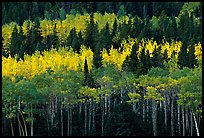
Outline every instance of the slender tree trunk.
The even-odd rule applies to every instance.
[[[174,99],[172,95],[171,106],[171,136],[175,135],[174,134],[174,117],[173,104]]]
[[[72,136],[72,106],[70,109],[70,113],[69,111],[70,115],[70,136]]]
[[[14,130],[13,125],[11,120],[10,118],[10,122],[11,128],[12,136],[14,136]]]
[[[109,95],[108,100],[108,116],[110,116],[110,112],[111,100],[110,102],[111,98]]]
[[[152,100],[152,115],[153,129],[153,135],[156,136],[157,136],[157,116],[156,109],[157,111],[156,105],[156,101],[154,100]]]
[[[183,130],[183,136],[185,136],[185,117],[184,114],[185,116],[184,111],[184,107],[182,105],[182,118]]]
[[[186,135],[189,136],[189,125],[188,112],[188,108],[186,108],[186,113],[185,111],[186,120],[185,118],[186,122]]]
[[[190,136],[193,136],[193,121],[192,110],[190,113],[190,121],[191,127],[190,132],[191,132]]]
[[[179,105],[177,106],[178,110],[177,108],[178,114],[178,127],[179,137],[181,135],[181,131],[180,120],[180,106]]]
[[[32,102],[31,104],[31,119],[32,117],[31,124],[31,136],[33,136],[33,111]]]
[[[103,98],[101,102],[102,102],[102,137],[104,134],[104,105]]]
[[[192,112],[194,120],[196,129],[197,135],[198,137],[199,135],[199,131],[196,119],[194,112],[193,114]]]
[[[122,104],[123,90],[123,88],[121,87],[120,95],[121,97],[121,102],[120,103]]]
[[[93,111],[92,115],[93,113],[93,119],[92,117],[93,121],[92,126],[92,130],[95,130],[95,103],[93,101]]]
[[[17,115],[18,124],[19,130],[19,134],[21,137],[23,132],[23,137],[24,135],[21,122],[20,123],[19,112]],[[21,132],[22,130],[22,133]]]
[[[20,110],[19,111],[19,112],[22,118],[24,124],[25,132],[25,136],[29,136],[27,134],[27,129],[25,120]]]
[[[146,108],[147,114],[146,112],[147,122],[149,119],[149,101],[150,100],[146,99]]]
[[[85,98],[85,134],[83,135],[87,136],[87,102]]]
[[[144,100],[142,105],[144,106],[142,106],[143,110],[142,111],[142,117],[144,122],[145,116],[145,105]]]
[[[92,107],[91,103],[90,102],[89,110],[89,114],[88,127],[88,134],[90,137],[91,129],[91,117],[92,111],[91,113]]]
[[[107,96],[105,94],[105,118],[107,114]]]
[[[69,110],[69,106],[67,109],[67,136],[70,136],[70,119]]]
[[[167,104],[166,97],[164,101],[164,106],[165,118],[165,132],[167,132]]]
[[[61,106],[60,111],[61,115],[60,113],[61,119],[61,136],[63,136],[63,112],[62,107],[63,109],[62,101],[62,97],[61,100]]]

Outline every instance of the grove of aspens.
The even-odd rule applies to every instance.
[[[2,119],[2,136],[9,136],[198,136],[202,135],[202,9],[202,2],[2,2]]]

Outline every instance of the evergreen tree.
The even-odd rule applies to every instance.
[[[136,43],[132,46],[132,50],[129,58],[130,59],[128,63],[128,70],[134,72],[136,75],[137,71],[137,70],[139,62],[137,55],[138,48],[139,48],[137,44]]]
[[[62,19],[63,21],[66,17],[66,13],[64,9],[65,8],[61,8],[59,13],[61,21]]]
[[[101,31],[101,32],[100,36],[101,34],[100,41],[101,43],[101,47],[106,49],[108,52],[111,47],[111,45],[112,39],[111,41],[111,36],[109,28],[109,25],[107,21],[105,28],[104,27]]]
[[[158,58],[159,56],[158,51],[156,47],[156,45],[154,49],[154,50],[152,54],[153,54],[152,61],[152,65],[153,67],[157,67],[158,65]]]
[[[189,46],[189,50],[187,56],[188,54],[188,67],[190,68],[194,68],[194,66],[197,66],[197,60],[195,56],[195,45],[193,44]]]
[[[70,32],[68,37],[67,38],[67,42],[66,44],[69,48],[71,46],[72,48],[72,42],[73,40],[76,36],[76,28],[74,28],[76,27],[72,28]]]
[[[181,49],[179,53],[178,54],[178,66],[179,64],[180,68],[183,68],[185,65],[185,67],[189,65],[186,65],[189,63],[187,62],[188,60],[187,48],[188,46],[186,41],[184,41],[182,47],[181,45]]]
[[[85,44],[88,48],[89,46],[93,52],[94,50],[94,45],[96,45],[92,42],[94,42],[94,38],[95,37],[94,34],[95,36],[94,32],[97,32],[96,28],[97,29],[95,24],[94,23],[94,15],[92,12],[90,15],[90,22],[87,26],[86,31]]]
[[[150,56],[149,51],[147,48],[146,57],[146,67],[145,67],[147,70],[147,72],[151,69],[152,65]]]
[[[113,39],[117,33],[117,19],[115,17],[114,22],[112,32],[111,36],[113,36],[111,38]]]
[[[87,87],[93,88],[94,86],[94,81],[91,73],[89,73],[88,69],[88,65],[87,60],[85,57],[84,71],[84,77],[85,77],[84,81],[83,86],[89,86]]]
[[[56,28],[56,24],[55,22],[54,31],[53,29],[53,34],[50,36],[52,37],[51,40],[52,38],[51,42],[52,40],[51,45],[52,47],[58,49],[60,45],[59,43],[59,39],[57,35]]]
[[[11,43],[9,49],[11,57],[14,57],[16,53],[17,55],[18,53],[23,41],[19,35],[18,30],[16,24],[15,26],[12,33],[11,39]]]
[[[143,47],[140,54],[139,58],[140,58],[139,62],[138,75],[142,75],[143,73],[143,75],[147,73],[146,63],[146,59],[145,48]]]

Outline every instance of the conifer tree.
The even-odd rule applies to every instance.
[[[180,67],[181,68],[185,67],[183,66],[187,67],[188,65],[187,66],[188,62],[188,58],[187,49],[188,46],[186,41],[184,41],[182,47],[181,45],[181,49],[179,53],[178,54],[178,64]]]
[[[17,55],[18,53],[23,41],[22,36],[22,34],[20,34],[21,33],[23,32],[21,30],[22,30],[20,26],[20,30],[20,33],[19,34],[18,32],[17,26],[15,26],[12,33],[11,39],[11,43],[9,49],[11,57],[14,57],[16,53]]]

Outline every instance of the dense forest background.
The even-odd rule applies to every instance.
[[[202,123],[202,93],[202,2],[197,2],[2,2],[2,88],[3,92],[2,97],[2,135],[43,135],[94,136],[114,136],[173,135],[201,135]]]

